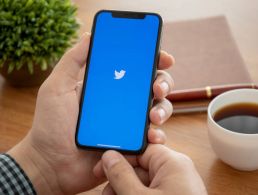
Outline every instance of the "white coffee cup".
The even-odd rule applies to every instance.
[[[214,121],[213,117],[216,112],[220,109],[228,105],[239,103],[254,103],[258,104],[258,90],[254,89],[238,89],[236,90],[229,91],[220,95],[213,99],[209,105],[208,110],[208,126],[209,128],[208,133],[211,145],[214,151],[221,160],[227,164],[239,170],[250,171],[258,169],[258,134],[247,134],[235,132],[226,129],[222,127]]]

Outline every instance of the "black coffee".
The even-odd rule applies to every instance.
[[[237,103],[239,104],[234,104],[224,107],[217,111],[214,115],[214,120],[221,126],[229,130],[236,132],[248,134],[258,134],[258,104],[252,103]]]

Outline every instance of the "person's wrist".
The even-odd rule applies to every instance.
[[[37,194],[61,194],[61,190],[60,190],[56,176],[56,174],[53,170],[50,165],[47,161],[33,145],[34,144],[31,144],[29,135],[28,135],[19,143],[6,153],[8,154],[15,159],[15,160],[20,166],[29,178]]]

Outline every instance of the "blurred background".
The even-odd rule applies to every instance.
[[[235,39],[246,64],[248,64],[250,74],[251,74],[254,78],[258,71],[258,19],[258,1],[254,0],[244,1],[246,0],[215,0],[217,1],[209,0],[158,0],[132,0],[128,1],[120,0],[100,0],[96,1],[92,0],[72,0],[79,7],[78,15],[81,20],[82,24],[80,32],[90,31],[93,17],[96,12],[101,9],[115,9],[143,11],[150,11],[160,13],[165,22],[172,21],[186,20],[199,18],[203,18],[211,16],[223,15],[226,16]]]

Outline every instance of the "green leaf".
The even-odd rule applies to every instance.
[[[16,69],[19,70],[20,70],[23,64],[22,61],[21,62],[16,64]]]
[[[48,66],[47,67],[47,63],[45,59],[42,60],[41,68],[43,71],[47,70]]]
[[[7,71],[9,75],[12,71],[13,71],[15,67],[15,63],[14,62],[10,62],[8,65],[8,71]]]
[[[0,60],[0,68],[2,68],[4,64],[4,61],[2,60]]]
[[[33,64],[30,60],[27,65],[28,67],[29,73],[32,74],[33,74]]]
[[[25,8],[29,7],[33,4],[33,0],[27,0],[27,2],[25,6]]]

